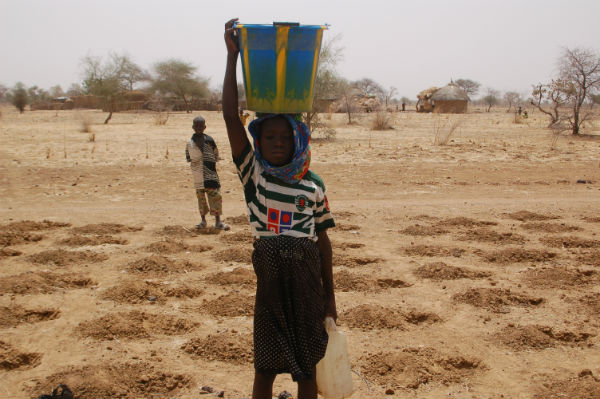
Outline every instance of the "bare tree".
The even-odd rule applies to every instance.
[[[51,97],[49,92],[41,88],[40,88],[36,85],[29,87],[27,90],[29,101],[30,103],[46,101],[50,99]]]
[[[65,94],[60,85],[54,85],[56,86],[52,86],[49,90],[49,93],[52,98],[55,98],[64,96]]]
[[[356,101],[356,97],[360,90],[356,88],[356,86],[350,82],[342,78],[339,83],[338,88],[340,97],[342,100],[345,112],[347,113],[348,119],[348,124],[352,124],[352,115],[356,112],[358,107]]]
[[[579,134],[584,123],[593,116],[591,110],[584,112],[583,107],[586,102],[590,102],[593,108],[594,93],[600,89],[600,54],[596,51],[580,48],[565,48],[562,55],[559,59],[559,74],[548,84],[539,84],[533,87],[531,103],[544,113],[549,116],[551,120],[549,127],[559,131],[570,130],[575,135]],[[544,100],[549,104],[550,109],[544,109]],[[570,109],[569,113],[564,113],[564,106]]]
[[[358,90],[358,94],[363,97],[374,97],[381,98],[385,90],[377,83],[373,80],[369,78],[364,78],[359,80],[354,83],[355,88]]]
[[[459,79],[454,82],[454,83],[460,88],[471,98],[477,94],[481,85],[477,82],[469,79]]]
[[[84,70],[84,78],[83,85],[86,92],[102,98],[105,106],[108,110],[109,114],[103,123],[107,124],[110,120],[113,113],[118,109],[118,105],[123,98],[125,93],[132,87],[132,76],[131,71],[139,68],[131,61],[127,55],[121,55],[111,52],[104,63],[101,57],[87,56],[83,58],[82,62]]]
[[[564,105],[565,99],[559,87],[558,82],[553,81],[549,84],[538,84],[533,86],[532,91],[532,98],[530,99],[530,103],[543,113],[550,117],[550,122],[548,127],[552,127],[558,123],[560,118],[559,112],[559,108]],[[548,108],[545,108],[543,102],[548,101]]]
[[[126,83],[128,91],[133,91],[136,83],[140,82],[149,81],[150,77],[149,73],[145,71],[132,61],[128,55],[122,55],[119,60],[120,64],[120,69],[122,76],[123,81]]]
[[[520,102],[521,100],[521,95],[517,92],[510,91],[505,93],[503,97],[505,101],[508,105],[509,107],[507,113],[509,112],[514,105],[515,109]]]
[[[492,106],[497,104],[500,93],[499,91],[491,88],[487,88],[486,90],[486,94],[483,99],[484,102],[488,107],[486,111],[489,112]]]
[[[566,120],[571,128],[572,134],[579,134],[582,124],[592,116],[591,112],[582,113],[582,108],[585,101],[591,99],[594,90],[600,89],[600,53],[591,50],[580,48],[565,48],[561,59],[559,60],[560,70],[559,76],[562,83],[561,88],[565,95],[566,102],[571,108],[571,114],[567,116]]]
[[[205,98],[209,96],[208,79],[196,75],[197,68],[190,63],[175,59],[168,60],[156,63],[153,67],[154,73],[151,88],[161,96],[170,95],[183,101],[187,112],[191,112],[190,102],[192,98]]]
[[[338,62],[343,59],[343,48],[338,45],[342,35],[337,35],[332,38],[323,42],[319,54],[319,58],[313,93],[313,105],[311,110],[303,114],[303,119],[310,131],[314,132],[320,129],[326,129],[326,126],[319,121],[319,113],[324,111],[322,104],[339,97],[341,79],[336,69]]]
[[[388,107],[388,106],[394,96],[397,92],[397,90],[395,87],[391,87],[387,90],[384,90],[383,95],[383,101],[385,105],[385,108],[387,111]]]
[[[69,97],[71,97],[80,96],[84,94],[84,90],[82,86],[78,83],[72,83],[66,93]]]

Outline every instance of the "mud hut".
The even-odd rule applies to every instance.
[[[433,113],[466,113],[469,98],[465,92],[452,82],[436,91],[431,95],[431,100],[433,104]]]
[[[440,88],[436,87],[431,87],[420,92],[417,96],[418,100],[416,104],[416,108],[417,112],[432,112],[433,108],[432,95]]]

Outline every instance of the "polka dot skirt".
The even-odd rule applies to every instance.
[[[322,286],[320,258],[317,244],[309,239],[278,235],[272,238],[261,239],[254,242],[253,265],[257,278],[257,288],[254,318],[254,363],[256,371],[263,374],[291,373],[294,382],[311,377],[318,362],[325,354],[328,338],[323,324],[324,316],[324,291]]]

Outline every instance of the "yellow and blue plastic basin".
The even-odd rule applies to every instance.
[[[247,103],[247,108],[252,111],[270,113],[298,113],[311,111],[312,107],[314,85],[322,39],[323,31],[327,29],[327,25],[300,25],[296,23],[275,23],[270,25],[243,24],[239,23],[234,27],[238,30],[244,83]]]

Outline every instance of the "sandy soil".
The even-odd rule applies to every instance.
[[[393,130],[371,131],[372,114],[357,115],[357,124],[347,126],[345,115],[322,116],[338,132],[334,141],[314,137],[312,169],[323,177],[338,227],[331,230],[340,327],[348,337],[357,398],[530,397],[600,397],[600,137],[560,137],[554,146],[544,118],[534,111],[525,123],[513,123],[513,114],[475,112],[452,117],[410,113],[392,115]],[[101,123],[106,115],[98,111],[36,111],[20,115],[5,106],[0,125],[0,397],[36,397],[65,382],[79,398],[200,397],[249,397],[253,374],[251,336],[255,278],[250,263],[251,245],[241,188],[231,160],[221,114],[202,112],[224,159],[217,165],[223,186],[225,217],[232,231],[194,230],[198,217],[191,176],[184,157],[184,144],[190,135],[192,115],[173,114],[165,126],[156,125],[153,113],[116,113],[108,126]],[[436,125],[442,134],[457,117],[462,123],[447,145],[434,145]],[[295,394],[295,385],[287,375],[277,378],[274,394],[287,390]],[[81,132],[83,120],[91,123],[91,132]],[[600,136],[599,124],[588,130]]]

